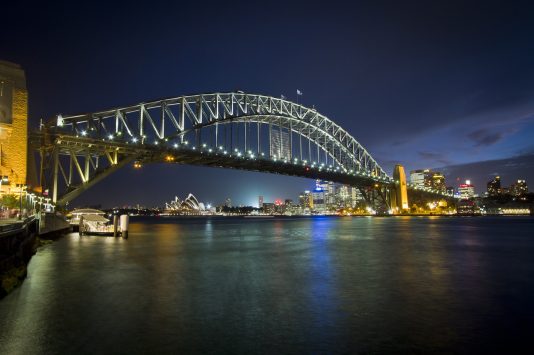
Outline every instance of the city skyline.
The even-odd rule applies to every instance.
[[[57,114],[77,114],[182,94],[209,91],[240,90],[286,97],[318,110],[346,128],[390,174],[398,162],[408,170],[431,168],[443,172],[448,181],[470,179],[480,190],[494,175],[500,175],[506,185],[519,178],[534,180],[533,112],[534,70],[530,65],[534,51],[531,39],[534,25],[526,19],[528,11],[517,3],[502,9],[499,3],[459,3],[385,6],[360,3],[340,6],[309,2],[305,6],[286,4],[282,12],[252,4],[221,10],[220,16],[206,14],[201,27],[186,16],[182,21],[173,21],[173,13],[196,13],[199,5],[188,3],[179,7],[154,5],[163,18],[156,20],[146,19],[141,8],[123,8],[116,4],[109,5],[104,12],[89,5],[74,9],[64,9],[54,4],[14,10],[24,12],[28,21],[41,29],[38,33],[15,22],[15,18],[8,17],[2,58],[20,64],[27,74],[30,126],[35,128],[41,119],[51,119]],[[167,192],[181,185],[178,194],[209,188],[205,193],[223,200],[229,191],[236,201],[246,202],[260,186],[265,196],[294,194],[303,179],[205,168],[206,178],[197,179],[199,168],[184,166],[146,166],[138,172],[126,167],[72,203],[81,205],[99,202],[106,204],[144,201],[148,204],[162,203]],[[132,20],[121,27],[88,27],[80,25],[88,15],[96,22],[112,22],[115,18],[125,16]],[[241,38],[244,44],[239,49],[228,50],[225,42],[210,35],[216,31],[220,38]],[[260,26],[246,14],[262,12],[268,26]],[[324,26],[316,26],[305,21],[306,16],[317,17],[320,13]],[[267,48],[284,48],[287,56],[272,55]],[[137,45],[132,46],[122,40],[125,30]],[[154,26],[134,27],[133,23],[141,19]],[[257,38],[264,38],[264,46],[251,45]],[[229,24],[222,21],[226,16],[233,19]],[[297,97],[297,88],[305,94]]]

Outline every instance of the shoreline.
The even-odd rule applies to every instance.
[[[12,260],[11,261],[12,265],[4,270],[0,271],[0,301],[7,296],[13,291],[22,285],[28,274],[28,266],[34,255],[38,253],[40,249],[52,243],[66,234],[62,233],[50,233],[44,237],[36,235],[30,236],[31,241],[24,249],[11,256]]]

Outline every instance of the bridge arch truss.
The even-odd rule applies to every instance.
[[[208,154],[215,153],[230,160],[245,159],[288,164],[316,171],[315,175],[354,176],[360,184],[391,183],[391,179],[360,143],[349,133],[333,121],[315,110],[284,99],[261,95],[233,92],[184,96],[143,103],[131,106],[80,115],[59,116],[44,126],[36,136],[41,155],[40,185],[50,187],[53,191],[53,200],[59,203],[68,201],[113,171],[133,161],[150,162],[175,159],[173,151],[177,152],[176,162],[189,163],[187,159],[179,159],[179,153],[199,156],[198,165]],[[225,166],[225,161],[219,159],[215,165]],[[298,170],[293,173],[288,170],[290,175],[299,175]],[[308,172],[299,176],[311,176]]]

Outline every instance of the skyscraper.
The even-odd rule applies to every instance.
[[[439,172],[431,172],[431,188],[432,188],[441,192],[445,193],[447,188],[446,189],[445,178],[443,174]]]
[[[500,195],[502,191],[501,186],[500,176],[496,176],[494,179],[487,183],[487,192],[489,196],[496,196]]]
[[[299,197],[299,202],[302,209],[313,209],[313,197],[310,191],[306,190],[308,191],[304,191]]]
[[[424,169],[426,170],[414,170],[410,172],[410,183],[416,187],[418,188],[422,188],[426,187],[427,176],[430,171],[429,169]]]
[[[520,196],[524,195],[528,193],[528,187],[525,180],[517,180],[517,182],[512,184],[510,187],[510,193],[515,196]]]
[[[261,208],[263,207],[264,200],[263,196],[259,196],[258,201],[258,207]]]
[[[326,211],[327,208],[325,198],[325,191],[320,187],[316,187],[312,192],[313,203],[313,207],[314,211],[318,212],[322,212]]]
[[[464,184],[460,184],[458,191],[460,198],[465,199],[470,199],[474,197],[475,193],[474,189],[474,185],[472,185],[470,180],[466,180]]]
[[[428,169],[422,170],[415,170],[410,172],[410,182],[418,188],[429,188],[441,191],[442,192],[446,192],[445,178],[443,174],[439,172]]]

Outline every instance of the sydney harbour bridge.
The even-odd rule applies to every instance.
[[[389,209],[395,203],[392,199],[401,182],[389,176],[362,145],[348,132],[330,119],[311,108],[284,99],[241,92],[230,92],[183,96],[142,103],[135,105],[79,115],[59,116],[42,125],[30,138],[30,149],[38,153],[39,170],[39,185],[48,190],[54,203],[62,206],[125,165],[133,164],[137,167],[150,163],[162,162],[238,169],[326,180],[357,187],[370,204],[384,206]],[[420,193],[450,198],[439,191],[426,189]]]

